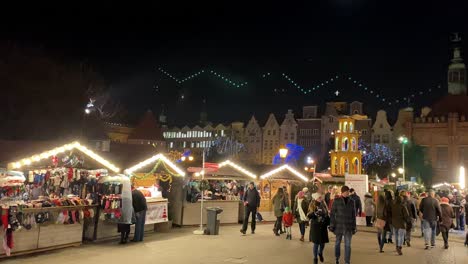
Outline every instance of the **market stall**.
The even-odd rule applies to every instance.
[[[21,254],[59,248],[63,247],[80,245],[83,239],[83,234],[86,230],[94,228],[99,200],[97,194],[97,179],[108,174],[107,169],[116,172],[120,171],[117,167],[76,141],[8,164],[9,171],[3,171],[0,177],[1,189],[0,203],[2,207],[2,236],[7,242],[0,252],[5,255]],[[96,169],[96,165],[105,167],[105,169]],[[13,183],[18,184],[12,187],[12,178],[17,179]]]
[[[133,185],[143,193],[146,198],[148,209],[146,215],[146,221],[145,223],[148,227],[144,229],[147,231],[154,231],[158,223],[167,223],[169,220],[169,200],[168,198],[173,191],[172,189],[173,177],[181,177],[185,176],[185,172],[172,161],[162,154],[158,154],[148,159],[141,162],[130,168],[125,170],[125,172],[130,178]],[[175,214],[182,214],[182,199],[175,199],[171,201],[172,211]],[[148,171],[148,166],[153,165],[152,169]],[[140,172],[146,168],[146,172]]]
[[[201,194],[200,190],[204,190],[203,212],[206,212],[205,208],[214,207],[219,207],[223,209],[223,213],[219,217],[220,223],[237,223],[243,220],[244,212],[244,207],[241,200],[245,189],[249,182],[257,180],[257,176],[253,173],[239,165],[229,160],[227,160],[211,167],[211,170],[205,169],[204,175],[201,175],[201,168],[189,168],[189,172],[193,172],[193,176],[187,186],[188,194],[184,204],[183,219],[183,225],[200,225]],[[203,218],[203,224],[206,224],[206,214]]]
[[[288,204],[292,204],[291,202],[295,194],[292,193],[293,189],[293,185],[300,185],[300,187],[306,186],[309,181],[308,177],[301,173],[295,168],[286,164],[281,166],[276,166],[272,169],[266,172],[260,176],[260,182],[258,186],[261,198],[261,205],[259,210],[265,220],[271,221],[275,220],[273,209],[272,199],[275,194],[279,188],[284,188],[287,195]]]

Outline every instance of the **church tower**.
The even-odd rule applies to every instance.
[[[335,136],[335,148],[330,151],[331,169],[331,174],[334,176],[343,176],[347,173],[352,174],[361,174],[362,166],[361,162],[362,158],[362,155],[358,148],[360,133],[355,128],[355,120],[363,116],[355,115],[353,117],[345,116],[339,118],[339,129],[334,132]]]
[[[458,33],[454,33],[452,40],[454,48],[453,49],[453,57],[450,64],[448,68],[448,93],[451,95],[466,95],[467,93],[466,80],[467,76],[466,67],[463,61],[461,54],[461,47],[460,49],[461,38]]]

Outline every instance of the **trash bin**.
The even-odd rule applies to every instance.
[[[218,235],[219,233],[219,226],[220,222],[217,218],[220,213],[224,210],[218,207],[208,207],[207,209],[206,207],[207,213],[207,228],[209,232],[210,235]]]

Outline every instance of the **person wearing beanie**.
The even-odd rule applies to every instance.
[[[296,196],[296,200],[294,204],[294,209],[293,211],[299,225],[301,236],[300,241],[304,242],[304,238],[306,226],[307,222],[308,224],[307,212],[309,203],[307,201],[305,197],[304,191],[300,191]]]
[[[283,223],[284,226],[287,234],[286,239],[292,240],[291,230],[291,226],[292,228],[294,218],[292,213],[289,207],[285,207],[282,219]]]
[[[260,201],[261,199],[259,193],[255,187],[255,183],[250,181],[249,185],[242,198],[242,200],[244,203],[245,208],[244,212],[245,212],[243,224],[242,228],[240,232],[245,235],[246,233],[247,228],[250,214],[252,214],[251,227],[251,234],[255,234],[256,224],[256,217],[258,209],[260,206]]]
[[[324,201],[323,196],[319,193],[313,193],[313,201],[309,205],[308,211],[307,215],[310,220],[310,240],[314,245],[313,249],[314,259],[314,264],[318,264],[318,258],[322,262],[324,262],[323,253],[325,244],[329,242],[328,233],[327,226],[328,228],[330,218],[329,217],[328,209]]]
[[[350,188],[347,186],[343,186],[341,189],[341,196],[335,199],[333,203],[330,215],[330,225],[329,229],[336,235],[335,247],[335,251],[336,263],[339,264],[341,253],[341,242],[344,237],[345,251],[345,258],[344,256],[345,263],[350,263],[351,255],[351,240],[353,235],[357,232],[356,223],[356,212],[354,200],[349,197],[350,193]]]
[[[424,235],[425,241],[425,249],[434,248],[435,246],[435,242],[437,222],[441,220],[441,210],[439,202],[435,197],[435,190],[429,190],[427,198],[423,198],[419,206],[420,214],[422,214]]]
[[[445,197],[443,197],[440,204],[441,210],[441,216],[442,220],[440,223],[440,231],[442,235],[444,242],[444,248],[447,249],[449,248],[448,241],[449,231],[453,226],[453,218],[455,218],[455,215],[453,209],[450,205],[449,203],[449,199]]]

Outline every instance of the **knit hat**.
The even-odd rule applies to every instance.
[[[446,197],[442,197],[441,199],[441,203],[445,203],[448,204],[449,203],[449,199]]]
[[[342,186],[341,189],[341,193],[343,193],[351,190],[350,189],[349,187],[345,185],[346,186]]]
[[[299,191],[297,197],[298,195],[299,200],[300,199],[304,198],[304,192],[303,191]]]
[[[284,210],[284,212],[290,212],[290,207],[286,206]]]
[[[322,194],[317,192],[313,194],[312,195],[313,200],[316,200],[320,198],[321,196],[322,198]]]
[[[310,190],[306,187],[305,187],[301,190],[305,193],[309,191]]]

